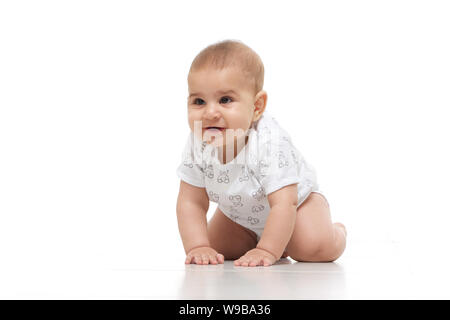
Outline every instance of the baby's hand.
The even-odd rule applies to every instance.
[[[253,248],[255,249],[250,250],[243,256],[238,259],[239,260],[234,261],[234,265],[237,266],[243,266],[247,267],[248,266],[252,267],[261,265],[265,266],[269,266],[276,262],[277,261],[276,257],[267,251],[257,248]]]
[[[219,264],[217,263],[223,264],[224,262],[224,256],[221,254],[217,253],[213,248],[209,247],[199,247],[191,250],[187,255],[185,262],[185,264],[190,264],[193,260],[193,263],[198,264],[208,265],[210,263],[214,265]]]

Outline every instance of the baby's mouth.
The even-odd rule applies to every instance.
[[[221,127],[209,126],[203,128],[203,136],[206,142],[214,143],[212,142],[218,143],[224,139],[224,134],[225,128]]]
[[[216,132],[220,131],[221,132],[225,130],[225,128],[219,127],[209,126],[211,127],[205,127],[204,129],[210,132]]]

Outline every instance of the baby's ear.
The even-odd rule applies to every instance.
[[[265,90],[261,90],[255,95],[254,104],[254,112],[253,121],[257,121],[261,117],[265,110],[267,103],[267,93]]]

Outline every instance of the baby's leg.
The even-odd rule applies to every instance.
[[[344,250],[346,245],[346,231],[344,225],[340,223],[332,223],[329,206],[325,198],[320,194],[313,192],[308,197],[297,210],[297,215],[293,233],[287,247],[287,251],[290,257],[298,261],[323,262],[328,262],[333,261],[340,257]]]
[[[236,223],[226,216],[223,213],[218,207],[215,213],[208,223],[208,227],[207,227],[210,246],[219,253],[224,255],[225,260],[234,260],[239,258],[245,254],[248,251],[256,247],[257,243],[257,238],[256,233]]]

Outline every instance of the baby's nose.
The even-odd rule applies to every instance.
[[[221,116],[221,114],[219,110],[214,104],[209,104],[205,109],[204,117],[207,119],[219,119]]]

